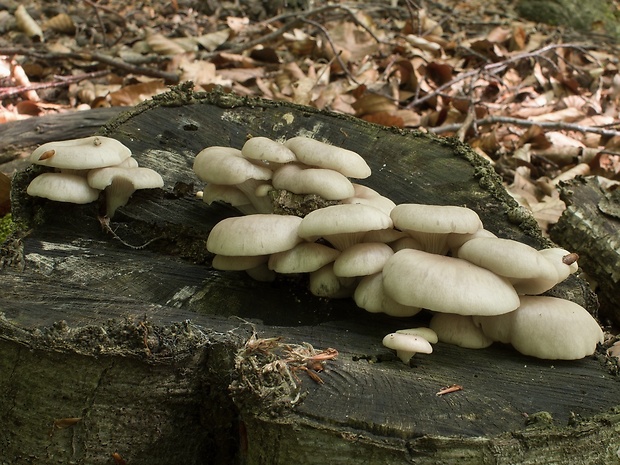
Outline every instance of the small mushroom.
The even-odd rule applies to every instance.
[[[356,280],[349,278],[344,278],[336,276],[333,270],[333,263],[329,263],[315,271],[310,273],[308,288],[312,294],[319,297],[332,298],[344,298],[349,297],[354,293]]]
[[[437,335],[431,328],[423,327],[419,327],[415,328],[410,328],[397,330],[396,333],[407,334],[416,336],[420,336],[425,339],[432,344],[436,344],[439,340]]]
[[[299,136],[287,140],[284,145],[294,152],[298,161],[307,165],[335,170],[348,177],[360,179],[367,178],[371,173],[370,167],[360,155],[352,151],[338,147],[313,139]]]
[[[386,295],[384,291],[382,274],[380,272],[363,277],[359,282],[353,295],[354,300],[357,306],[371,313],[384,313],[391,316],[398,317],[410,317],[415,315],[421,311],[420,307],[409,306],[400,304],[390,297]]]
[[[396,205],[393,201],[386,197],[381,195],[377,192],[369,187],[354,183],[352,183],[354,190],[354,194],[349,198],[344,199],[341,203],[359,203],[369,205],[379,209],[388,215],[389,215],[391,211]]]
[[[439,341],[455,345],[465,348],[476,349],[486,348],[493,343],[492,339],[485,335],[481,328],[474,323],[472,316],[443,313],[435,313],[431,319],[429,325],[432,330],[437,334]]]
[[[246,141],[241,150],[241,155],[244,157],[249,159],[265,161],[270,164],[275,163],[279,164],[292,162],[296,160],[295,154],[283,144],[265,137],[255,136]]]
[[[162,177],[155,171],[151,169],[142,167],[132,167],[128,168],[118,167],[107,167],[92,170],[88,172],[87,179],[90,186],[96,189],[105,189],[106,195],[106,213],[109,218],[112,218],[117,209],[122,206],[126,205],[130,197],[136,190],[143,189],[161,188],[164,184]]]
[[[41,174],[32,180],[27,189],[27,194],[32,196],[41,197],[56,201],[80,204],[85,204],[97,200],[101,191],[90,186],[84,176],[67,173],[59,173],[51,172]]]
[[[449,250],[448,241],[451,235],[459,235],[472,234],[483,227],[480,219],[476,212],[468,208],[455,206],[412,204],[399,204],[391,211],[390,215],[394,223],[394,227],[405,232],[422,244],[424,250],[428,252],[443,255]]]
[[[537,250],[530,246],[510,239],[477,237],[466,242],[458,249],[458,257],[480,266],[509,279],[519,294],[540,294],[550,289],[560,281],[558,274],[554,265]]]
[[[385,263],[394,253],[392,249],[387,245],[382,243],[377,243],[361,242],[346,249],[335,259],[334,266],[334,272],[337,276],[344,277],[348,277],[365,276],[379,272],[382,270]]]
[[[340,251],[319,243],[302,242],[289,250],[273,254],[269,258],[268,267],[278,273],[286,274],[299,273],[307,273],[315,271],[329,263],[333,262],[340,253]]]
[[[330,169],[315,168],[311,168],[295,163],[288,163],[276,169],[273,175],[272,184],[275,189],[281,189],[298,194],[315,194],[327,200],[342,200],[354,196],[354,189],[352,184],[345,176],[338,172]]]
[[[211,231],[207,240],[207,250],[215,254],[234,256],[267,255],[291,249],[303,240],[296,234],[302,218],[291,216],[268,214],[256,214],[247,216],[227,218],[216,224]]]
[[[345,205],[333,205],[313,211],[304,218],[299,227],[299,236],[305,239],[313,241],[322,237],[339,250],[343,250],[357,243],[361,242],[366,232],[374,230],[387,229],[392,227],[392,221],[388,215],[371,206],[359,204],[347,204]]]
[[[262,180],[270,180],[272,176],[272,171],[264,166],[260,166],[241,156],[241,150],[229,147],[213,146],[204,149],[196,155],[193,165],[193,169],[198,178],[205,182],[226,185],[237,185],[249,179]]]
[[[397,355],[404,364],[409,364],[412,357],[417,353],[431,354],[433,350],[431,345],[427,340],[420,336],[396,332],[386,335],[383,340],[383,345],[388,348],[396,351]]]

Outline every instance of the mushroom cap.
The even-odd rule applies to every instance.
[[[29,158],[30,163],[64,169],[90,169],[118,165],[131,156],[131,150],[116,139],[103,136],[93,136],[84,138],[61,141],[56,141],[43,144],[33,151]]]
[[[522,296],[519,308],[515,311],[511,320],[510,343],[521,353],[544,359],[558,359],[569,360],[580,359],[594,353],[596,349],[597,344],[603,342],[603,331],[597,322],[584,308],[573,302],[553,297],[539,296]]]
[[[420,242],[425,250],[432,253],[445,254],[449,248],[447,244],[450,234],[472,234],[482,227],[482,223],[477,213],[469,208],[456,206],[413,204],[400,204],[393,208],[390,215],[394,223],[394,227],[406,232]]]
[[[393,299],[385,294],[382,281],[382,274],[379,272],[372,275],[364,276],[357,285],[353,297],[357,306],[371,313],[384,313],[391,316],[400,317],[408,317],[413,316],[420,312],[422,308],[403,305],[397,302]]]
[[[306,216],[301,223],[298,232],[301,237],[308,240],[315,240],[321,236],[329,241],[338,249],[342,250],[360,241],[365,233],[372,230],[392,228],[392,221],[388,215],[371,206],[359,204],[343,204],[330,206],[313,211]]]
[[[315,271],[327,264],[333,262],[340,253],[338,250],[319,243],[302,242],[289,250],[273,254],[269,258],[268,264],[269,268],[278,273],[288,274],[293,273],[307,273]]]
[[[354,190],[354,195],[343,200],[342,203],[359,203],[369,205],[379,209],[380,210],[389,215],[391,211],[396,205],[392,200],[382,195],[370,188],[356,183],[352,183]]]
[[[557,281],[557,273],[554,266],[534,248],[526,244],[509,239],[482,237],[477,237],[466,242],[459,248],[457,256],[479,266],[487,269],[499,275],[510,278],[529,278],[541,276],[547,276]]]
[[[265,137],[255,136],[246,141],[241,150],[241,155],[246,158],[251,159],[277,163],[288,163],[296,160],[295,154],[283,144]]]
[[[289,163],[280,167],[274,172],[272,182],[274,188],[287,190],[296,194],[315,194],[327,200],[342,200],[354,195],[354,189],[352,184],[345,176],[338,172],[330,169],[316,168],[305,168],[301,165],[293,163]]]
[[[110,186],[117,181],[123,181],[129,183],[132,187],[134,191],[139,189],[158,188],[163,187],[164,183],[161,175],[152,169],[143,167],[132,167],[128,168],[114,166],[95,169],[88,172],[87,179],[90,186],[97,189],[104,189]]]
[[[251,205],[251,200],[239,189],[233,185],[223,185],[210,183],[205,186],[203,193],[203,201],[209,205],[216,201],[224,202],[234,207],[245,205]]]
[[[567,278],[571,274],[578,270],[578,263],[576,261],[568,265],[563,262],[563,258],[570,254],[567,250],[558,247],[549,248],[540,250],[539,253],[552,263],[558,274],[558,281],[560,282]]]
[[[420,336],[401,333],[390,333],[383,338],[383,346],[397,351],[397,356],[407,365],[415,353],[423,353],[428,354],[432,353],[432,346],[427,340]]]
[[[27,189],[27,193],[32,196],[41,197],[56,201],[73,203],[78,204],[85,204],[97,200],[101,191],[90,186],[84,176],[74,174],[50,172],[41,174],[32,180]]]
[[[519,297],[510,283],[504,278],[498,276],[490,271],[458,258],[447,257],[412,249],[404,249],[397,252],[387,260],[383,270],[383,283],[386,294],[401,304],[425,308],[439,312],[467,315],[492,315],[510,312],[519,306]]]
[[[139,189],[161,188],[164,184],[162,177],[155,171],[151,169],[142,167],[133,167],[127,168],[115,166],[90,170],[87,176],[88,184],[93,188],[106,190],[106,207],[108,216],[112,217],[117,209],[122,206],[126,205],[133,192]]]
[[[294,152],[297,159],[306,165],[335,170],[348,177],[361,179],[366,178],[371,175],[371,169],[362,157],[355,152],[328,144],[314,139],[298,136],[288,140],[283,144]]]
[[[431,319],[429,325],[432,330],[436,333],[440,341],[466,348],[477,349],[489,347],[493,342],[491,338],[485,335],[481,328],[474,323],[472,316],[442,313],[435,313]]]
[[[390,215],[394,223],[394,227],[398,229],[419,232],[449,234],[447,233],[472,234],[482,227],[482,223],[477,213],[469,208],[456,206],[415,204],[410,203],[406,204],[399,204],[393,209]]]
[[[346,277],[364,276],[380,272],[388,258],[394,254],[393,250],[386,244],[375,242],[371,243],[367,242],[364,242],[353,245],[346,249],[335,259],[334,266],[334,272],[337,276]]]
[[[333,271],[333,263],[329,263],[315,271],[310,273],[308,288],[312,294],[319,297],[332,298],[346,298],[351,296],[355,289],[353,285],[355,281],[348,278],[341,278],[335,275]]]
[[[260,255],[276,253],[292,248],[302,240],[296,233],[302,218],[291,216],[269,214],[256,214],[247,216],[227,218],[216,224],[211,231],[207,240],[207,248],[211,253],[234,256],[248,255]]]
[[[425,339],[432,344],[436,344],[439,340],[437,334],[431,328],[423,327],[419,327],[415,328],[409,328],[397,330],[396,333],[413,335],[416,336],[420,336]]]
[[[193,165],[193,169],[197,177],[205,182],[226,185],[232,185],[239,184],[249,179],[268,180],[272,178],[272,171],[264,166],[260,166],[241,156],[241,151],[230,147],[212,146],[204,149],[196,155]]]

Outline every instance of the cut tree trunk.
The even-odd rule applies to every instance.
[[[558,222],[550,231],[551,238],[563,247],[579,254],[579,264],[597,284],[600,304],[600,318],[620,326],[620,190],[607,192],[602,189],[596,177],[587,178],[579,178],[562,186],[561,197],[567,207]]]
[[[25,196],[25,187],[37,169],[17,174],[13,182],[12,212],[23,228],[3,245],[0,300],[0,416],[0,456],[5,463],[53,463],[110,464],[113,454],[131,464],[350,464],[530,464],[555,463],[588,464],[617,463],[620,444],[617,364],[600,353],[579,361],[543,361],[521,355],[501,344],[477,352],[439,343],[431,356],[416,356],[410,368],[381,345],[382,336],[397,329],[424,325],[428,316],[400,319],[363,312],[350,299],[324,300],[309,295],[303,278],[280,278],[272,283],[255,282],[242,273],[214,271],[205,248],[206,237],[217,220],[237,213],[222,206],[208,206],[194,197],[202,186],[190,170],[196,153],[210,144],[241,147],[248,136],[267,136],[277,140],[305,134],[361,153],[374,171],[364,183],[397,202],[467,205],[478,212],[486,227],[500,236],[517,239],[540,248],[547,245],[532,220],[506,194],[492,168],[462,144],[417,132],[380,127],[349,117],[283,103],[241,98],[223,93],[194,94],[182,86],[117,118],[101,132],[129,145],[140,164],[160,171],[165,181],[164,189],[138,193],[114,217],[115,234],[135,246],[153,240],[146,248],[129,248],[103,231],[97,217],[100,205],[65,205]],[[319,384],[289,360],[287,349],[310,352],[337,348],[339,357],[327,362]],[[554,295],[568,297],[595,312],[595,300],[584,282],[574,276],[553,290]],[[462,385],[459,391],[437,396],[442,387]]]

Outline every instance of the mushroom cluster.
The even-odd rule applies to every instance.
[[[163,187],[163,180],[159,174],[151,169],[138,166],[137,161],[131,157],[131,150],[116,139],[103,136],[92,136],[84,138],[51,142],[42,145],[33,151],[29,158],[30,163],[54,168],[54,171],[42,173],[33,179],[27,189],[27,193],[32,196],[43,197],[55,201],[84,204],[97,200],[101,191],[106,191],[106,214],[110,219],[119,207],[125,205],[135,190],[142,189]]]
[[[398,205],[371,189],[351,182],[349,178],[367,178],[371,170],[360,155],[310,138],[295,137],[282,143],[262,137],[252,137],[239,149],[224,147],[208,147],[197,155],[194,166],[197,176],[207,183],[203,197],[205,202],[224,201],[242,211],[246,216],[225,219],[214,227],[207,241],[207,249],[214,254],[213,265],[216,269],[246,271],[257,280],[274,280],[278,274],[307,274],[310,293],[323,298],[353,298],[357,306],[371,312],[403,317],[413,316],[423,309],[433,312],[429,328],[399,331],[385,337],[383,344],[398,351],[401,359],[407,363],[414,352],[431,353],[430,342],[442,341],[468,348],[484,348],[495,342],[509,343],[524,354],[550,359],[577,359],[592,354],[603,337],[602,329],[585,309],[567,300],[540,296],[578,269],[574,255],[558,247],[540,251],[513,240],[499,238],[485,228],[476,212],[466,207],[411,204]],[[309,212],[304,217],[274,214],[270,193],[284,191],[300,194],[313,194],[336,203]]]

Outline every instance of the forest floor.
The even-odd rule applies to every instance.
[[[198,91],[220,86],[238,94],[287,101],[353,115],[378,124],[418,129],[461,139],[490,161],[505,181],[507,190],[523,205],[532,210],[544,231],[565,209],[556,188],[559,182],[580,175],[598,175],[605,188],[614,189],[620,179],[620,81],[617,44],[594,22],[589,33],[578,33],[570,29],[545,25],[523,19],[503,2],[446,0],[434,2],[316,2],[297,7],[297,2],[279,2],[174,0],[166,2],[105,0],[8,2],[0,12],[0,124],[22,119],[109,106],[131,107],[181,82],[192,81]],[[23,166],[13,160],[1,168],[5,187],[12,171]],[[0,190],[0,204],[8,202],[8,189]]]

